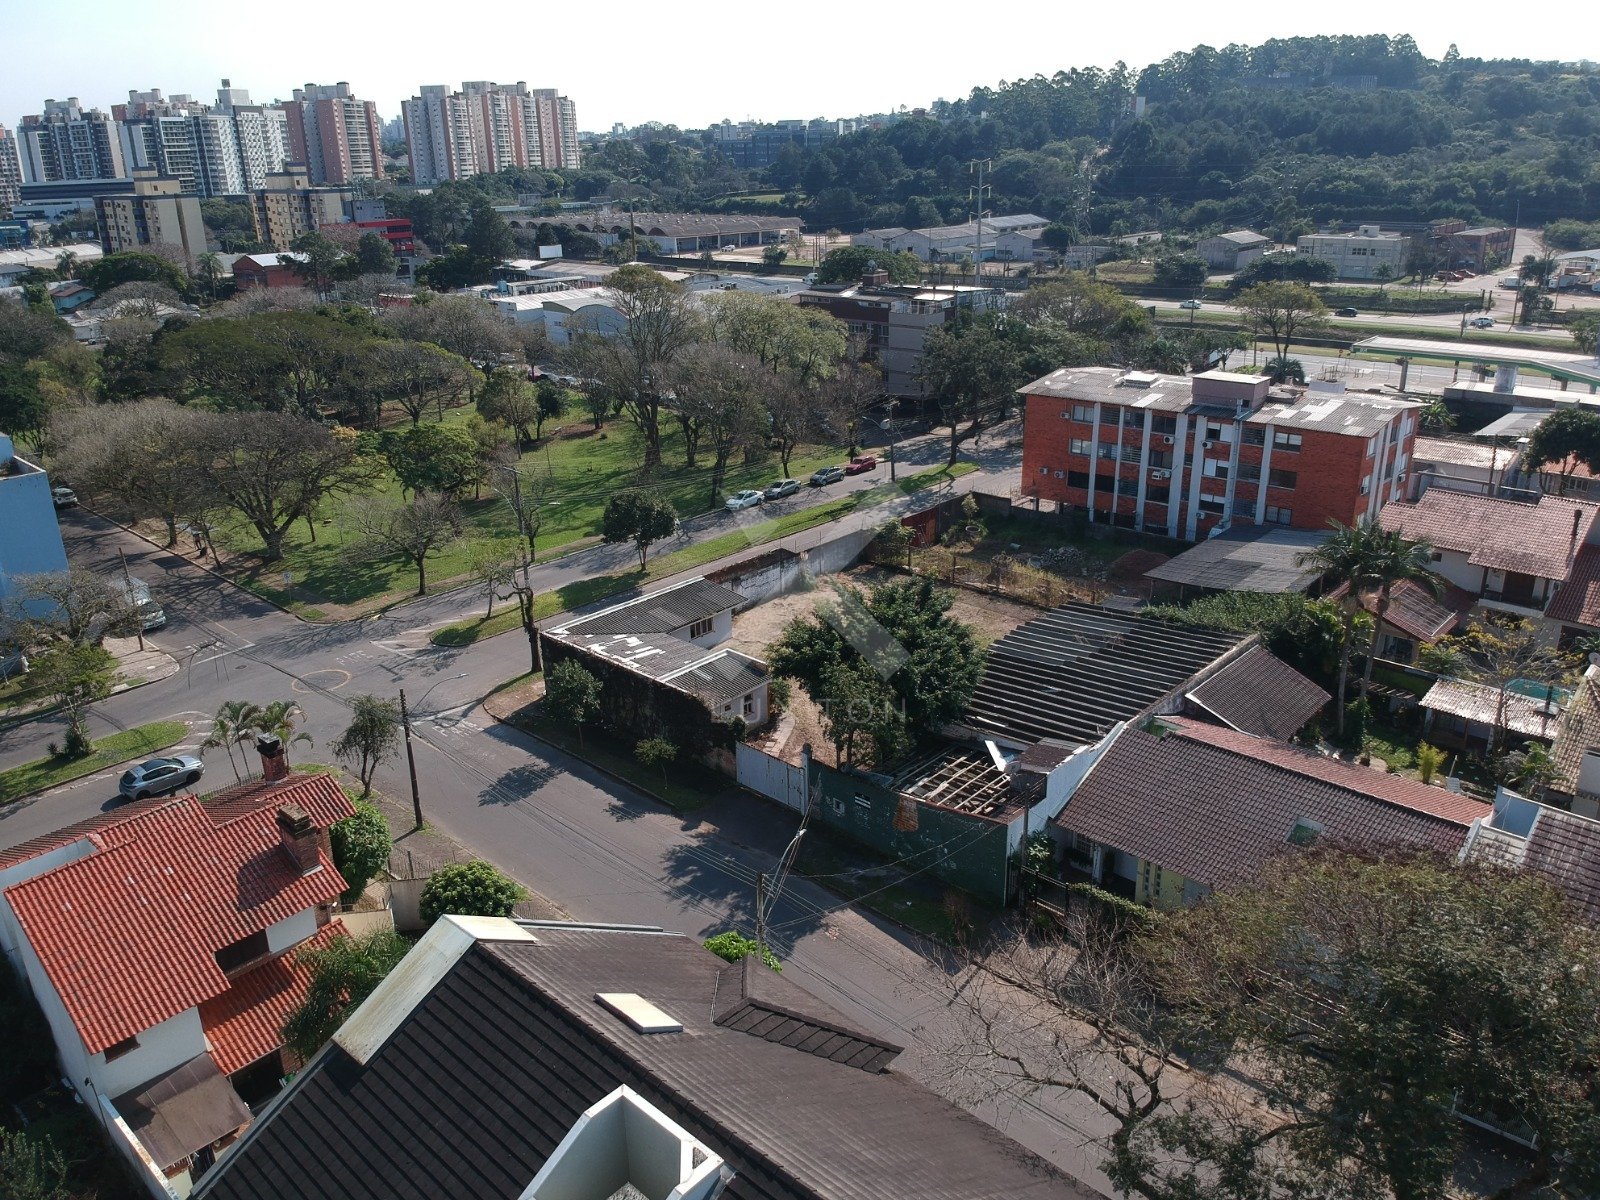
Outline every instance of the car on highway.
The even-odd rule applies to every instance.
[[[1343,318],[1358,317],[1358,311],[1352,307],[1344,307],[1335,310],[1335,316]]]
[[[76,506],[79,502],[75,492],[69,487],[62,485],[57,485],[51,489],[52,502],[55,508],[59,509]]]
[[[840,466],[830,466],[819,469],[811,475],[808,481],[809,486],[816,487],[825,486],[842,480],[845,475],[845,469]]]
[[[766,488],[763,493],[766,500],[777,500],[797,493],[801,487],[800,481],[790,478],[786,478],[775,481]]]
[[[1191,299],[1180,302],[1178,308],[1186,310],[1198,310],[1202,308],[1202,303],[1198,300]]]
[[[747,489],[730,496],[725,504],[726,511],[738,511],[759,505],[763,502],[764,496],[762,492]]]
[[[181,755],[177,756],[152,758],[124,772],[119,781],[119,793],[124,799],[134,800],[171,793],[200,779],[204,769],[202,761],[194,756]]]
[[[857,475],[873,470],[878,466],[878,458],[874,455],[863,455],[852,458],[844,470],[845,475]]]
[[[1496,323],[1494,318],[1486,316],[1480,316],[1470,320],[1468,324],[1471,328],[1480,329],[1489,329],[1495,327]]]

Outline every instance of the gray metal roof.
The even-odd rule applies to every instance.
[[[764,967],[725,963],[682,935],[540,926],[531,941],[477,941],[424,995],[363,1064],[334,1043],[302,1070],[289,1089],[203,1180],[195,1194],[202,1200],[342,1200],[380,1196],[392,1200],[516,1200],[586,1109],[622,1086],[632,1088],[723,1159],[732,1173],[725,1200],[877,1200],[904,1195],[926,1200],[1090,1200],[1098,1194],[901,1072],[882,1069],[897,1048]],[[637,993],[683,1024],[680,1032],[640,1034],[595,1001],[597,993]]]
[[[1146,572],[1146,578],[1213,590],[1271,593],[1303,592],[1311,586],[1318,574],[1315,570],[1297,565],[1298,555],[1321,544],[1329,536],[1329,532],[1240,526],[1191,548]]]
[[[765,667],[757,661],[731,650],[723,650],[685,670],[671,676],[667,681],[674,685],[716,702],[737,699],[760,687],[768,679]]]
[[[622,665],[635,672],[652,678],[663,679],[694,665],[708,655],[706,648],[670,635],[644,635],[623,633],[593,634],[557,630],[545,632],[545,636],[600,658]]]
[[[1136,717],[1185,686],[1192,678],[1245,641],[1244,635],[1180,625],[1082,604],[1069,604],[1021,625],[989,648],[984,672],[961,723],[983,734],[1026,746],[1048,737],[1079,745],[1095,741],[1115,724]]]
[[[733,590],[698,577],[671,587],[637,597],[587,616],[581,616],[565,622],[561,628],[570,633],[598,634],[607,633],[666,634],[737,607],[745,601],[745,597]]]

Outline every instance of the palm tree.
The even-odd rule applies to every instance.
[[[228,755],[237,782],[243,782],[239,766],[232,753],[232,744],[249,740],[260,709],[251,702],[234,700],[223,703],[213,718],[211,731],[200,747],[202,751],[222,747]]]
[[[1360,590],[1370,576],[1368,561],[1372,527],[1364,520],[1348,526],[1334,519],[1329,522],[1334,532],[1319,546],[1297,555],[1296,564],[1313,568],[1336,584],[1348,584],[1349,594],[1343,607],[1343,627],[1341,640],[1337,697],[1339,734],[1343,735],[1345,727],[1345,705],[1349,668],[1359,607]]]
[[[216,252],[206,251],[199,255],[196,262],[195,278],[205,289],[208,299],[214,303],[217,296],[217,289],[224,273],[222,261]]]
[[[1399,531],[1374,528],[1368,531],[1366,562],[1366,582],[1378,585],[1373,641],[1366,658],[1360,694],[1363,704],[1367,698],[1378,648],[1378,640],[1391,599],[1393,586],[1402,582],[1412,582],[1425,588],[1436,597],[1443,592],[1443,582],[1432,568],[1433,546],[1425,540],[1413,541],[1406,539]]]
[[[76,278],[78,267],[78,256],[75,251],[65,250],[56,256],[56,271],[59,277],[64,280],[70,280]]]
[[[296,702],[285,700],[275,700],[255,712],[250,732],[256,735],[269,734],[278,738],[285,749],[293,742],[304,742],[311,745],[313,738],[307,733],[297,731],[297,727],[305,718],[304,712]]]

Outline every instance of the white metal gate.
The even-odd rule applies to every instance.
[[[737,776],[739,784],[768,797],[803,814],[806,807],[806,781],[803,769],[741,742],[736,746]]]

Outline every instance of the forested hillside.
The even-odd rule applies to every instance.
[[[1424,58],[1410,37],[1307,37],[1177,53],[1136,73],[1125,67],[1078,69],[976,89],[966,100],[935,102],[926,112],[810,150],[796,146],[765,171],[743,174],[698,139],[667,127],[640,141],[614,140],[589,154],[584,170],[567,174],[527,172],[460,185],[499,195],[530,191],[584,198],[610,194],[631,176],[660,203],[684,206],[750,203],[722,198],[742,188],[766,188],[783,197],[765,205],[804,213],[814,226],[920,225],[966,218],[969,160],[991,158],[994,212],[1031,210],[1072,225],[1083,235],[1153,227],[1195,230],[1254,225],[1286,237],[1326,220],[1467,218],[1535,223],[1600,220],[1600,72],[1563,69],[1558,63],[1466,59],[1451,50],[1441,61]],[[1134,116],[1134,97],[1145,99],[1144,116]]]

